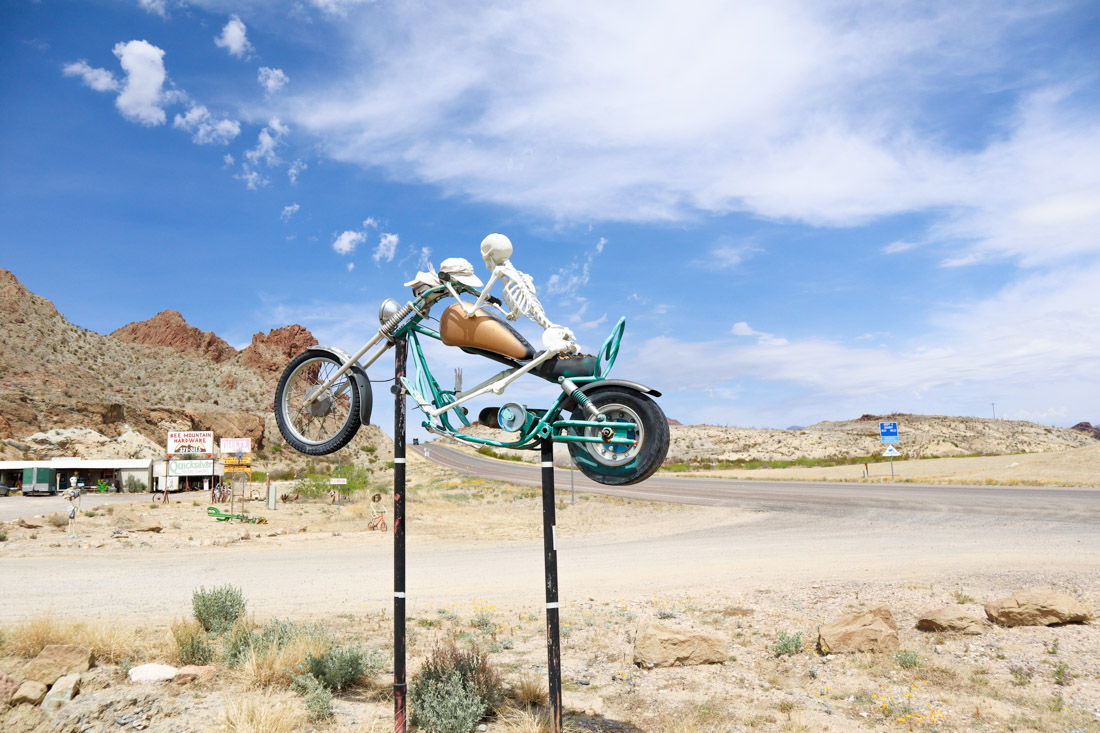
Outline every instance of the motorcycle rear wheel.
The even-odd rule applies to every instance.
[[[668,421],[658,404],[641,392],[627,387],[609,387],[591,392],[589,396],[592,402],[611,422],[631,422],[635,427],[619,437],[628,437],[637,441],[636,445],[626,446],[603,443],[569,443],[569,451],[574,462],[582,473],[592,480],[605,485],[631,485],[647,479],[661,466],[667,454],[670,440]],[[590,420],[588,413],[579,406],[570,414],[573,420]],[[600,436],[600,427],[583,428],[583,436]]]
[[[310,455],[324,455],[334,452],[344,446],[353,438],[360,426],[360,397],[348,371],[327,390],[322,393],[308,406],[304,404],[341,365],[339,360],[326,351],[310,350],[298,356],[286,367],[277,387],[275,397],[275,416],[280,432],[289,445],[298,451]]]

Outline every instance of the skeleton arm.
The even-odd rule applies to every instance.
[[[454,290],[453,286],[448,283],[448,288],[454,296],[462,305],[463,310],[467,318],[472,317],[477,311],[490,297],[490,290],[499,277],[498,273],[494,270],[489,280],[482,290],[480,295],[474,304],[470,305],[458,298],[458,294]]]

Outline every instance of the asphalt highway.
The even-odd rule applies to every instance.
[[[1006,486],[938,485],[911,483],[830,483],[826,482],[746,480],[681,476],[659,473],[637,485],[621,487],[606,486],[589,480],[575,469],[572,477],[577,491],[624,498],[784,512],[827,509],[844,513],[844,509],[868,509],[984,515],[1043,520],[1100,523],[1100,491],[1095,489]],[[470,454],[437,444],[407,446],[433,462],[468,475],[526,485],[541,485],[540,468],[531,464],[499,460]],[[570,469],[555,469],[555,487],[559,493],[570,489]]]

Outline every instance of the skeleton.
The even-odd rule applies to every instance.
[[[576,354],[579,350],[572,331],[549,320],[538,298],[532,278],[527,274],[519,270],[509,261],[514,248],[508,237],[495,233],[487,236],[481,243],[481,251],[485,264],[491,275],[478,300],[474,304],[461,303],[467,317],[472,317],[488,298],[492,287],[498,279],[503,282],[503,302],[508,307],[507,320],[515,321],[522,315],[529,318],[544,329],[542,340],[549,356],[560,354]]]

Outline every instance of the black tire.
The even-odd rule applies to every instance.
[[[638,438],[637,446],[620,447],[602,443],[569,443],[569,450],[574,462],[582,473],[592,480],[605,485],[628,485],[643,481],[652,475],[663,463],[667,454],[670,438],[668,421],[657,403],[641,392],[627,387],[609,387],[588,393],[593,404],[607,414],[608,420],[619,422],[632,422],[641,427],[626,437]],[[571,418],[575,420],[591,420],[589,414],[579,406],[572,413]],[[580,434],[598,435],[600,428],[588,428]]]
[[[301,406],[313,390],[319,386],[342,365],[338,358],[326,351],[311,349],[296,357],[285,369],[277,387],[275,397],[275,416],[280,433],[295,450],[310,455],[326,455],[340,449],[352,439],[361,425],[359,393],[352,382],[350,372],[346,373],[323,395],[307,408]]]

